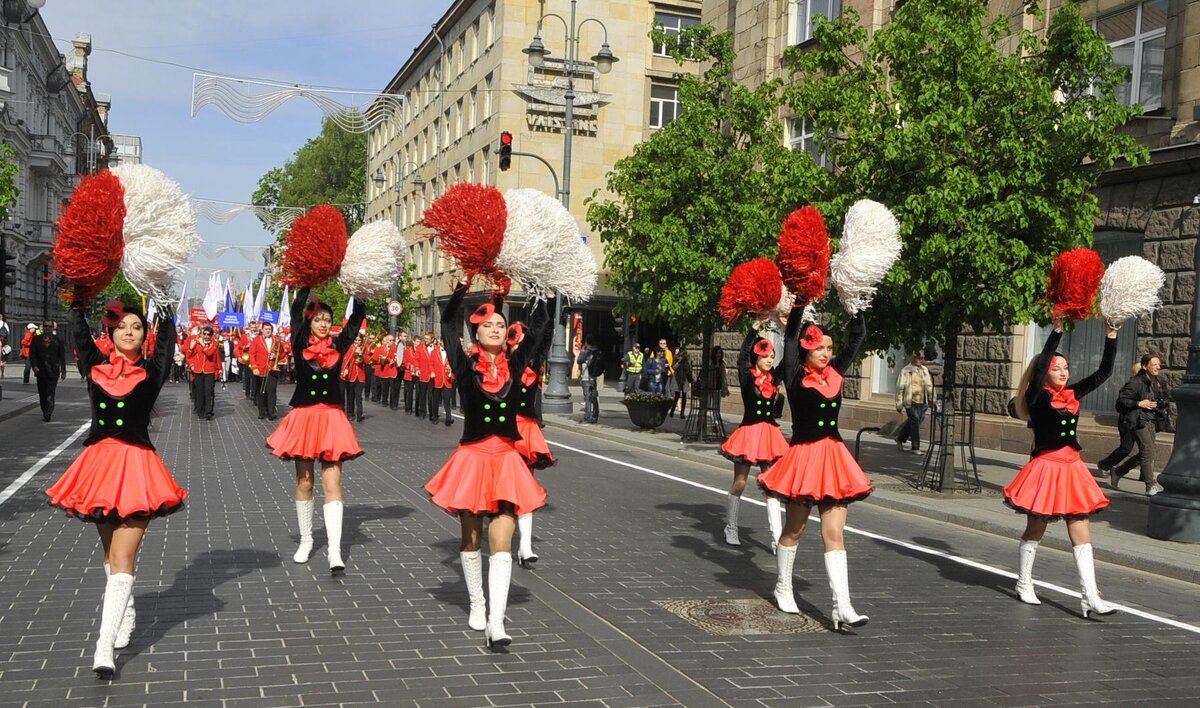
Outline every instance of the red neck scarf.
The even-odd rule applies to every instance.
[[[842,388],[843,378],[833,367],[826,367],[820,375],[813,371],[805,369],[806,374],[802,380],[802,386],[816,390],[827,399],[831,399],[837,396]],[[824,384],[821,380],[823,375]]]
[[[750,369],[755,385],[764,399],[773,399],[777,392],[777,387],[774,381],[772,372],[763,372],[756,365]]]
[[[1045,387],[1051,398],[1050,403],[1051,407],[1057,410],[1061,410],[1066,409],[1073,415],[1077,413],[1080,407],[1080,403],[1075,396],[1074,390],[1066,387],[1056,391],[1049,387]]]
[[[503,389],[509,380],[510,374],[506,354],[502,351],[492,358],[485,352],[480,350],[474,370],[481,376],[481,387],[484,391],[494,394]]]
[[[138,384],[145,380],[147,375],[144,369],[114,351],[109,357],[109,363],[96,365],[91,368],[90,375],[92,382],[114,398],[119,398],[129,395]]]
[[[328,369],[333,367],[336,363],[338,358],[338,354],[336,350],[332,345],[332,341],[331,337],[326,337],[315,341],[311,336],[309,342],[309,346],[303,350],[302,355],[305,360],[311,361],[315,360],[322,369]]]

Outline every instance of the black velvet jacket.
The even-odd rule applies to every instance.
[[[339,356],[330,368],[322,368],[316,360],[306,360],[303,356],[303,350],[309,346],[311,323],[303,314],[309,298],[310,288],[300,288],[291,304],[292,332],[291,340],[296,388],[289,403],[293,408],[321,404],[344,406],[344,399],[339,376],[344,356],[353,344],[365,317],[365,302],[358,298],[354,298],[354,305],[349,320],[331,344]]]
[[[146,370],[146,377],[134,387],[132,391],[123,397],[114,397],[92,382],[90,375],[93,366],[109,363],[109,357],[100,352],[93,341],[90,328],[81,309],[71,309],[70,319],[79,359],[78,367],[82,377],[86,380],[91,409],[91,426],[83,445],[90,445],[106,438],[115,438],[127,443],[154,450],[148,434],[151,412],[169,372],[176,344],[174,318],[169,316],[160,317],[154,354],[151,359],[140,358],[134,365]]]
[[[784,359],[781,365],[793,422],[793,432],[790,443],[795,444],[812,442],[825,438],[842,439],[837,425],[842,403],[842,391],[840,386],[834,398],[827,398],[817,389],[806,387],[802,384],[806,371],[802,359],[808,352],[799,345],[804,308],[795,307],[790,314],[785,335]],[[865,338],[865,322],[861,311],[850,322],[847,342],[830,362],[828,367],[843,375],[857,361]]]
[[[475,442],[494,435],[513,441],[521,440],[516,425],[516,415],[521,412],[522,396],[536,391],[536,386],[522,387],[521,375],[539,350],[537,346],[521,346],[514,352],[506,353],[509,372],[508,382],[501,390],[493,394],[482,389],[482,377],[475,369],[479,354],[468,357],[460,345],[457,332],[461,331],[461,310],[467,286],[459,285],[443,307],[441,322],[445,350],[456,377],[457,385],[464,402],[464,426],[460,444]],[[546,303],[542,303],[532,313],[525,342],[543,343],[551,326]],[[533,412],[523,414],[533,417]],[[522,388],[529,389],[523,393]]]
[[[777,419],[782,412],[783,398],[782,392],[783,370],[778,364],[771,373],[772,381],[778,387],[774,398],[764,398],[755,382],[753,371],[756,358],[752,350],[755,343],[760,337],[758,331],[751,330],[744,339],[737,362],[741,395],[744,407],[744,415],[739,425],[746,426],[762,422],[767,422],[778,427]]]
[[[1030,414],[1030,426],[1034,431],[1034,441],[1031,456],[1068,447],[1078,450],[1082,449],[1077,437],[1079,415],[1066,409],[1055,409],[1051,404],[1052,394],[1045,386],[1049,367],[1062,336],[1061,332],[1052,332],[1037,360],[1034,376],[1025,394]],[[1072,385],[1069,381],[1065,389],[1073,391],[1076,400],[1080,400],[1098,388],[1111,375],[1116,351],[1117,338],[1106,338],[1101,362],[1096,372]]]

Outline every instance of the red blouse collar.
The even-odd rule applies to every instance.
[[[840,393],[844,379],[837,370],[827,366],[821,374],[806,368],[804,377],[801,382],[803,387],[817,390],[824,397],[830,399],[835,397]]]
[[[1073,415],[1077,413],[1080,407],[1080,402],[1076,399],[1075,394],[1073,389],[1065,387],[1057,391],[1047,386],[1045,389],[1050,395],[1050,403],[1051,407],[1057,410],[1067,409]]]
[[[774,381],[774,377],[772,372],[763,372],[756,365],[750,368],[750,372],[754,379],[754,383],[763,399],[773,399],[777,392],[777,387]]]
[[[109,356],[109,363],[91,366],[90,375],[92,382],[114,398],[121,398],[129,395],[138,384],[145,380],[147,374],[145,369],[113,351]]]
[[[480,349],[474,370],[481,376],[480,383],[483,390],[492,394],[497,393],[506,386],[510,378],[510,373],[506,355],[502,350],[493,358]]]
[[[310,337],[309,342],[309,346],[304,349],[302,353],[303,358],[308,361],[316,361],[318,365],[323,369],[328,369],[334,367],[338,358],[338,354],[336,350],[332,345],[332,338],[328,337],[317,339]]]

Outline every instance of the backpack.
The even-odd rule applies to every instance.
[[[602,354],[599,349],[593,349],[587,359],[586,366],[589,376],[593,379],[597,379],[604,374],[605,366]]]

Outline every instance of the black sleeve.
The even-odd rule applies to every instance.
[[[542,301],[534,307],[529,319],[530,331],[526,339],[533,345],[527,349],[523,344],[518,351],[526,351],[526,360],[529,365],[536,368],[536,364],[546,358],[553,339],[553,319],[550,313],[549,301]]]
[[[105,362],[107,358],[100,352],[91,336],[91,329],[84,314],[83,310],[72,308],[69,315],[75,343],[75,348],[78,353],[78,366],[81,376],[87,378],[91,367]]]
[[[744,377],[751,376],[750,371],[753,367],[752,361],[752,348],[759,335],[756,330],[751,329],[745,337],[741,346],[737,360],[737,371],[739,382],[743,381]]]
[[[864,316],[861,311],[850,320],[847,342],[829,364],[842,375],[859,360],[866,333]]]
[[[1098,369],[1089,376],[1070,387],[1074,390],[1076,398],[1082,398],[1098,388],[1111,376],[1115,359],[1117,344],[1117,337],[1106,338],[1102,359]]]
[[[366,315],[366,301],[355,297],[350,317],[335,341],[334,345],[339,354],[344,355],[354,343]]]
[[[303,314],[310,295],[310,288],[305,287],[298,290],[290,307],[291,324],[292,328],[291,342],[294,355],[298,355],[307,345],[309,329],[309,322]]]
[[[784,354],[782,363],[776,366],[778,370],[781,365],[783,376],[783,382],[785,386],[791,386],[800,368],[800,355],[799,336],[800,328],[802,324],[804,308],[797,306],[792,308],[785,331]]]
[[[1122,387],[1119,392],[1116,402],[1116,409],[1120,412],[1130,412],[1136,409],[1141,398],[1141,392],[1138,383],[1138,376],[1133,376]]]
[[[159,319],[153,358],[146,363],[147,373],[155,383],[157,389],[161,390],[167,379],[172,365],[174,352],[176,344],[174,316],[163,314]]]
[[[461,314],[462,304],[465,297],[467,285],[459,283],[443,307],[441,318],[441,328],[443,343],[447,355],[447,359],[459,380],[464,381],[464,376],[469,375],[470,363],[459,342],[459,332],[461,332]]]
[[[1031,407],[1045,385],[1049,367],[1062,336],[1062,332],[1052,331],[1036,361],[1034,374],[1031,380],[1029,387],[1025,393],[1026,404]]]

